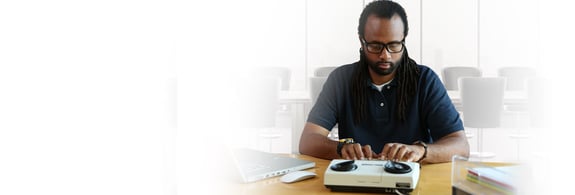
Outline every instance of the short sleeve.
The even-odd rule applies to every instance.
[[[319,94],[315,104],[312,108],[309,114],[307,122],[310,122],[318,125],[330,130],[336,125],[337,121],[337,106],[338,98],[342,95],[338,91],[338,84],[342,79],[336,74],[332,74],[336,71],[329,75],[329,76],[324,84],[320,93]]]
[[[446,89],[435,73],[429,69],[426,75],[421,75],[428,78],[422,80],[427,82],[420,89],[424,91],[424,97],[421,97],[423,101],[422,111],[423,115],[423,119],[427,125],[430,134],[433,140],[437,140],[448,134],[461,130],[463,130],[464,127],[459,115],[447,93]]]

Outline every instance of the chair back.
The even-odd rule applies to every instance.
[[[458,79],[464,77],[480,77],[482,76],[482,72],[479,68],[475,67],[469,67],[458,66],[454,67],[445,67],[442,74],[443,82],[447,90],[459,90]]]
[[[495,128],[500,126],[503,107],[503,101],[505,82],[505,78],[497,77],[465,77],[460,79],[461,94],[461,98],[463,110],[463,118],[464,126],[475,128]]]
[[[337,66],[329,66],[325,67],[320,67],[316,69],[315,68],[314,75],[316,77],[325,77],[329,76],[329,75],[333,70],[337,68]]]
[[[310,93],[312,100],[312,105],[314,105],[327,79],[327,77],[311,77],[310,80]]]
[[[498,69],[498,76],[506,78],[507,82],[506,86],[506,90],[513,91],[521,90],[525,90],[527,87],[527,79],[535,77],[535,72],[532,68],[528,67],[522,67],[516,66],[514,67],[503,67]]]

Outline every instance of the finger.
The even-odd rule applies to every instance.
[[[399,144],[391,144],[391,145],[388,152],[386,157],[387,157],[388,161],[389,160],[397,161],[396,155],[398,151],[399,147]]]
[[[415,154],[415,151],[409,151],[404,157],[405,160],[403,161],[410,162],[415,162],[417,160],[414,154]]]
[[[358,154],[356,154],[356,150],[354,146],[355,144],[344,144],[342,148],[342,156],[344,159],[351,160],[357,160],[357,158]],[[357,145],[359,145],[358,143]]]
[[[362,147],[363,153],[368,160],[371,160],[374,155],[374,152],[372,150],[370,145],[365,145]]]
[[[394,145],[391,143],[387,143],[389,144],[385,144],[381,153],[380,154],[380,159],[383,160],[387,160],[388,154],[390,150],[390,148]]]
[[[349,148],[349,144],[344,144],[342,147],[341,151],[342,155],[342,159],[343,158],[347,160],[349,160],[353,159],[353,150],[350,154]]]
[[[341,150],[341,158],[344,159],[350,159],[348,158],[349,156],[349,155],[345,148],[347,147],[344,145],[342,145]]]
[[[397,161],[405,161],[406,155],[409,151],[409,148],[405,145],[402,144],[398,146],[398,149],[396,154],[394,158]]]
[[[357,160],[361,160],[364,159],[364,153],[362,152],[362,148],[360,144],[358,143],[354,144],[352,144],[352,146],[354,150],[355,154],[355,158],[353,159]]]

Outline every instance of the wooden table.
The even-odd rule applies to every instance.
[[[252,183],[242,184],[232,184],[228,191],[234,194],[244,194],[248,195],[257,194],[291,195],[314,194],[318,195],[323,194],[344,194],[348,195],[359,194],[369,194],[373,195],[373,193],[360,193],[338,192],[332,192],[323,185],[323,175],[330,162],[329,160],[320,159],[304,155],[290,155],[293,157],[312,161],[316,162],[316,168],[306,170],[317,173],[317,177],[310,179],[290,184],[285,184],[280,181],[280,177],[276,177]],[[417,195],[418,194],[432,195],[451,194],[451,163],[441,163],[437,164],[422,165],[421,169],[420,178],[417,187],[411,194]],[[489,163],[495,165],[499,163]]]

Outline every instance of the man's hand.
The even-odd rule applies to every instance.
[[[378,155],[380,159],[385,160],[401,161],[414,162],[419,160],[424,154],[425,150],[423,146],[417,145],[409,145],[398,143],[389,143],[384,146],[384,147],[382,152]]]
[[[378,158],[379,156],[374,152],[372,150],[370,145],[366,145],[362,146],[358,143],[354,143],[354,144],[344,144],[341,150],[341,154],[343,159],[354,160],[361,160],[366,159],[370,160],[373,158]]]

